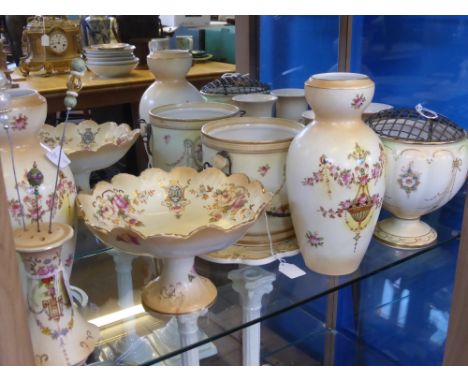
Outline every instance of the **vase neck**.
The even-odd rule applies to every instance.
[[[42,279],[46,278],[55,277],[60,270],[62,270],[61,256],[60,256],[62,247],[60,246],[49,250],[45,250],[40,252],[30,253],[20,252],[25,268],[27,275],[31,278],[38,279]]]
[[[324,115],[316,114],[315,119],[315,125],[319,127],[323,126],[327,128],[331,127],[345,129],[355,128],[356,126],[364,123],[362,119],[361,115],[355,116],[336,116]]]
[[[362,113],[371,102],[374,94],[374,83],[365,75],[350,73],[325,73],[313,76],[306,82],[305,91],[307,100],[315,114],[317,120],[332,121],[339,123],[343,121],[362,121]]]

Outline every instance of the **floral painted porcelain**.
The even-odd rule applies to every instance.
[[[14,237],[16,248],[24,263],[27,282],[26,290],[28,311],[28,321],[36,365],[53,366],[78,365],[84,363],[95,347],[99,338],[99,331],[97,327],[86,322],[73,305],[70,290],[69,277],[64,268],[61,257],[62,245],[73,236],[73,230],[69,225],[58,223],[52,224],[52,232],[48,234],[48,224],[40,223],[38,232],[35,224],[27,226],[26,231],[18,227],[14,232]]]
[[[341,275],[351,273],[357,269],[368,247],[381,207],[385,188],[384,171],[384,154],[383,147],[377,135],[361,120],[362,112],[371,101],[374,93],[374,83],[366,75],[350,73],[325,73],[312,76],[305,84],[306,98],[315,113],[315,121],[298,134],[291,144],[287,159],[287,187],[293,224],[305,263],[311,270],[328,275]]]
[[[375,234],[378,239],[390,246],[400,248],[418,248],[428,246],[436,241],[437,232],[426,223],[421,221],[420,217],[436,210],[446,204],[459,190],[466,180],[468,169],[468,141],[464,130],[456,126],[446,118],[437,114],[429,115],[423,110],[419,113],[411,108],[380,113],[366,122],[380,135],[384,146],[387,167],[386,178],[386,190],[383,207],[394,215],[378,223]]]
[[[139,255],[146,254],[165,260],[161,276],[148,284],[142,293],[142,302],[147,310],[168,314],[184,314],[199,310],[212,304],[217,294],[215,286],[207,279],[197,274],[193,267],[194,257],[228,247],[242,237],[264,211],[271,199],[271,194],[265,191],[260,182],[251,180],[243,174],[226,175],[218,169],[207,169],[201,172],[187,167],[178,167],[169,172],[154,168],[146,170],[138,177],[127,174],[119,174],[112,179],[112,183],[102,182],[98,183],[91,194],[79,193],[78,206],[85,223],[102,241],[127,253]]]
[[[288,88],[282,89],[275,89],[271,91],[271,94],[277,97],[275,112],[276,117],[281,118],[291,119],[299,122],[302,118],[302,113],[308,109],[308,105],[305,96],[304,89]]]
[[[178,166],[185,166],[194,168],[200,171],[203,167],[200,130],[203,125],[208,122],[233,117],[239,114],[239,110],[236,106],[227,104],[211,102],[188,102],[186,103],[163,106],[150,110],[151,132],[152,144],[150,150],[152,154],[153,167],[157,167],[167,171]]]
[[[241,111],[243,116],[256,117],[273,117],[273,110],[278,97],[270,94],[253,93],[251,94],[239,94],[231,98]]]
[[[11,89],[6,91],[11,96],[11,110],[9,114],[12,123],[10,131],[14,148],[14,155],[20,195],[24,209],[25,224],[30,224],[38,220],[45,223],[49,219],[56,176],[56,167],[45,156],[46,150],[41,147],[37,139],[38,132],[45,121],[47,113],[47,100],[34,90],[26,89]],[[75,208],[76,188],[72,172],[68,166],[59,172],[56,205],[54,212],[53,221],[73,225],[75,214]],[[22,227],[21,216],[21,206],[18,200],[13,173],[8,142],[5,130],[0,128],[0,152],[11,223],[13,228]],[[64,263],[68,272],[72,264],[75,248],[75,236],[64,244],[62,252]],[[34,178],[34,185],[29,181]]]
[[[207,123],[202,128],[202,137],[203,157],[205,165],[220,168],[228,174],[239,172],[258,180],[274,195],[272,202],[267,210],[268,224],[264,216],[252,227],[237,245],[249,248],[242,257],[246,259],[267,258],[271,261],[275,259],[271,254],[270,243],[268,233],[269,229],[275,252],[279,250],[278,246],[283,241],[295,237],[289,211],[288,196],[286,189],[286,157],[289,146],[293,138],[305,127],[301,124],[294,121],[276,118],[241,117]],[[237,249],[233,251],[238,254],[241,250]]]
[[[71,160],[70,166],[75,177],[79,190],[87,191],[90,190],[89,180],[91,172],[108,167],[115,163],[123,157],[139,137],[140,129],[133,130],[126,124],[118,124],[114,122],[107,122],[102,124],[98,124],[91,120],[86,120],[77,125],[69,122],[67,127],[64,145],[64,151]],[[55,127],[50,125],[45,124],[40,130],[39,135],[41,142],[52,149],[59,144],[65,123],[61,123]]]
[[[149,68],[156,78],[155,82],[145,91],[140,101],[139,108],[139,115],[148,125],[150,120],[149,111],[156,107],[171,104],[177,104],[185,102],[199,102],[203,101],[202,97],[197,89],[191,83],[186,80],[186,76],[192,65],[192,56],[189,52],[182,50],[159,50],[147,56],[147,63]]]

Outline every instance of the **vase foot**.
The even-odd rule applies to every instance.
[[[374,235],[378,240],[391,247],[402,249],[410,249],[423,248],[429,246],[435,242],[437,238],[437,232],[426,223],[418,219],[412,220],[407,220],[391,217],[381,221],[377,224]]]
[[[163,282],[161,277],[151,282],[143,289],[142,296],[142,305],[149,313],[153,312],[163,314],[167,314],[176,315],[192,313],[212,305],[217,297],[217,290],[214,284],[207,278],[191,273],[187,278],[185,282],[178,282],[175,284]]]

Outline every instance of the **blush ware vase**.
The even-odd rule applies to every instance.
[[[288,151],[286,175],[290,209],[295,232],[305,263],[311,270],[328,275],[341,275],[354,272],[360,265],[370,242],[382,204],[385,186],[384,171],[384,154],[383,147],[378,137],[362,120],[362,112],[371,101],[374,93],[375,86],[373,81],[365,75],[352,73],[325,73],[311,76],[305,83],[305,90],[307,101],[315,113],[315,121],[295,137]]]
[[[186,80],[186,76],[192,64],[192,56],[189,52],[182,50],[159,50],[148,55],[147,62],[149,68],[156,78],[155,82],[145,91],[140,101],[139,108],[139,112],[140,118],[145,120],[148,125],[150,120],[149,111],[156,107],[171,104],[175,104],[187,102],[199,102],[203,101],[202,97],[197,89],[191,83]]]
[[[12,139],[19,192],[24,208],[25,224],[31,224],[38,219],[41,223],[48,221],[51,207],[56,175],[56,166],[50,162],[45,155],[46,151],[39,144],[38,134],[45,121],[47,113],[47,106],[46,99],[35,90],[25,89],[10,89],[5,92],[11,97],[10,124],[10,132]],[[54,210],[53,221],[73,225],[75,217],[75,208],[76,188],[71,168],[67,167],[60,170],[59,176],[56,203]],[[2,128],[0,134],[0,152],[11,223],[13,228],[21,227],[21,206],[18,199],[10,156],[10,150],[6,133]],[[74,237],[65,243],[62,252],[64,265],[69,273],[73,260],[76,239]],[[32,177],[37,181],[35,186],[31,185],[28,179]]]
[[[18,227],[14,232],[15,246],[24,263],[27,283],[26,294],[28,313],[28,324],[30,331],[36,365],[53,366],[78,365],[84,363],[94,349],[99,338],[99,331],[97,327],[87,322],[79,313],[73,305],[70,292],[69,277],[65,271],[61,258],[62,245],[73,236],[73,229],[68,224],[53,223],[51,234],[47,223],[39,223],[39,232],[34,224],[27,226],[26,230]]]
[[[378,222],[374,235],[377,239],[390,246],[403,249],[421,248],[433,245],[437,238],[437,231],[426,223],[420,220],[421,216],[435,211],[450,201],[465,183],[468,171],[468,141],[466,131],[445,117],[419,105],[412,109],[385,110],[368,118],[367,123],[380,137],[384,146],[386,165],[386,192],[382,206],[393,215]]]

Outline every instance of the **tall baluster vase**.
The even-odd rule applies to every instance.
[[[40,223],[40,232],[37,231],[36,224],[27,226],[27,229],[17,228],[14,233],[16,248],[24,263],[27,280],[27,291],[28,323],[30,331],[36,365],[75,365],[82,364],[94,349],[99,337],[99,331],[97,327],[86,322],[73,305],[70,292],[69,277],[64,268],[61,258],[62,245],[73,236],[73,230],[69,225],[57,223],[52,224],[52,232],[48,234],[48,223]]]
[[[287,187],[292,218],[295,231],[305,263],[311,270],[328,275],[341,275],[353,272],[359,267],[370,242],[381,207],[385,188],[384,173],[384,156],[383,147],[378,137],[362,120],[362,112],[372,100],[375,86],[372,80],[365,75],[352,73],[325,73],[311,76],[305,83],[306,98],[316,115],[315,121],[295,137],[289,149],[287,160]]]
[[[37,218],[42,222],[48,221],[51,207],[56,175],[56,166],[49,161],[45,155],[46,151],[40,145],[38,135],[40,129],[45,121],[47,113],[47,100],[35,90],[25,89],[11,89],[7,91],[11,98],[11,110],[9,114],[11,121],[10,132],[14,147],[15,166],[18,179],[20,196],[24,207],[24,213],[26,224],[34,223]],[[59,172],[58,189],[53,218],[54,222],[74,224],[76,189],[74,179],[70,168],[66,167]],[[8,207],[13,228],[21,227],[21,206],[18,200],[10,155],[10,150],[6,133],[4,129],[0,129],[0,152],[8,203]],[[68,274],[70,273],[75,249],[76,237],[72,236],[64,245],[62,253],[64,264]],[[29,183],[27,177],[28,173],[34,174],[41,180],[37,187],[37,200],[35,196],[35,190]]]

